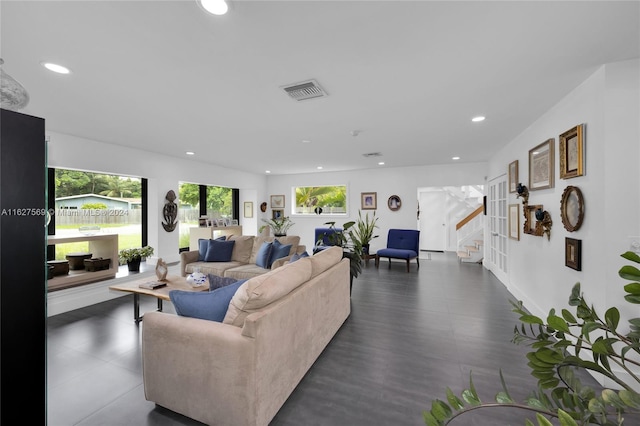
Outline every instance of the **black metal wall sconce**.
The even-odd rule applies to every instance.
[[[552,220],[550,214],[546,211],[542,210],[542,208],[538,208],[535,212],[536,222],[536,228],[540,227],[542,230],[542,235],[546,234],[550,241],[550,235],[552,224]]]
[[[520,196],[523,200],[523,204],[528,204],[529,192],[528,188],[524,185],[522,183],[518,183],[516,187],[517,196],[515,197],[520,198]]]

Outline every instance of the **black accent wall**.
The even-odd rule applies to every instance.
[[[46,215],[46,167],[45,124],[44,119],[2,109],[0,113],[0,383],[0,424],[21,424],[46,425],[46,267],[45,255]]]

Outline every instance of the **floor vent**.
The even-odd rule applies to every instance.
[[[307,81],[286,86],[283,87],[284,91],[294,100],[299,101],[323,97],[328,96],[328,95],[320,85],[314,80]]]

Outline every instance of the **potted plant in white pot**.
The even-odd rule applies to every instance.
[[[144,246],[146,247],[136,248],[123,249],[119,251],[119,256],[120,264],[127,264],[129,272],[138,272],[140,267],[140,263],[143,257],[144,258],[150,257],[154,253],[154,249],[150,246]]]
[[[266,218],[261,220],[267,224],[259,229],[261,233],[265,226],[270,227],[273,232],[274,236],[278,237],[279,236],[286,236],[288,231],[294,224],[289,217],[284,216],[279,218],[274,218],[267,220]]]

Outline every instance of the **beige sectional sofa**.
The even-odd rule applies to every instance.
[[[256,265],[256,256],[260,248],[264,242],[273,242],[274,236],[232,236],[228,239],[235,241],[230,262],[210,262],[198,261],[199,250],[184,252],[180,253],[181,263],[181,275],[185,276],[198,270],[202,273],[239,279],[248,279],[265,273],[270,270]],[[271,271],[289,261],[291,255],[297,253],[301,254],[306,250],[305,246],[299,244],[300,240],[300,236],[285,236],[276,238],[284,245],[292,245],[288,256],[275,261],[271,267]]]
[[[146,312],[143,323],[142,346],[144,386],[146,399],[171,410],[210,425],[249,426],[267,426],[302,378],[350,314],[349,261],[342,258],[342,249],[334,247],[307,258],[303,258],[248,280],[239,287],[232,299],[222,323],[158,312]]]

